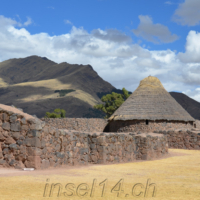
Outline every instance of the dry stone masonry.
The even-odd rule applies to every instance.
[[[168,131],[160,131],[160,133],[166,135],[167,137],[169,148],[186,149],[196,150],[200,150],[200,130],[194,129],[189,130],[185,129],[178,129],[180,130]]]
[[[48,124],[53,127],[55,127],[59,129],[63,129],[80,131],[87,132],[103,132],[107,124],[107,120],[106,119],[94,118],[42,118],[42,121],[46,122],[46,124]]]
[[[115,121],[111,121],[108,125],[108,126],[107,130],[115,132],[152,132],[156,131],[158,132],[161,130],[165,131],[168,130],[173,130],[182,128],[189,129],[194,128],[193,122],[174,121],[168,121],[160,120],[156,121],[142,120],[128,120],[126,121],[118,120],[117,123]]]
[[[168,149],[167,138],[165,135],[151,133],[153,134],[115,133],[93,132],[87,132],[63,129],[59,129],[51,126],[40,120],[22,112],[15,108],[3,105],[0,104],[0,167],[6,167],[23,168],[25,167],[39,169],[45,169],[49,167],[57,167],[69,165],[76,165],[99,164],[114,163],[129,162],[142,159],[146,160],[159,157],[167,153]]]

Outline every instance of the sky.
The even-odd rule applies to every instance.
[[[128,91],[133,91],[138,87],[140,80],[150,75],[158,77],[167,91],[174,91],[181,92],[200,102],[200,0],[89,0],[1,0],[0,13],[0,62],[13,58],[22,58],[33,55],[45,57],[58,63],[65,62],[72,64],[90,64],[97,73],[105,80],[109,82],[118,89],[125,87]]]

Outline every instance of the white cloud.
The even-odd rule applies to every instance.
[[[73,23],[69,20],[64,20],[64,23],[67,24],[73,25]]]
[[[29,17],[27,17],[27,21],[25,23],[24,21],[24,26],[28,26],[28,25],[32,24],[32,19]]]
[[[198,0],[185,0],[183,3],[179,4],[179,6],[177,10],[175,12],[173,16],[173,20],[176,22],[181,24],[182,25],[194,26],[199,24],[200,20],[200,1]]]
[[[184,57],[183,53],[178,54],[171,50],[151,51],[142,47],[138,44],[134,44],[130,37],[119,31],[110,29],[106,30],[97,29],[89,33],[83,28],[77,28],[73,26],[70,32],[62,35],[50,36],[46,33],[31,34],[24,28],[19,27],[19,23],[14,20],[0,16],[0,62],[12,58],[18,58],[33,55],[42,56],[59,63],[62,62],[66,62],[74,64],[91,64],[96,72],[105,80],[109,82],[118,88],[124,87],[131,91],[134,91],[138,85],[140,80],[150,75],[158,77],[168,91],[182,91],[190,95],[190,97],[195,98],[200,102],[199,90],[194,90],[199,87],[200,83],[198,74],[200,73],[200,61],[192,57],[194,53],[198,56],[198,42],[195,43],[195,40],[200,37],[197,32],[189,32],[187,39],[185,57],[191,58],[190,63],[185,62],[181,56]]]
[[[179,53],[178,57],[179,57],[182,62],[191,63],[199,63],[200,61],[200,33],[199,33],[195,31],[190,31],[187,37],[186,47],[184,48],[186,48],[186,52],[184,53]]]
[[[183,93],[191,97],[197,101],[199,101],[200,97],[200,88],[196,88],[195,90],[187,90]]]
[[[13,19],[4,17],[5,16],[0,15],[0,27],[3,28],[7,28],[11,26],[15,26],[13,25],[17,26],[21,26],[21,24]]]
[[[135,35],[143,38],[148,41],[152,42],[156,44],[163,43],[169,43],[173,42],[178,39],[178,36],[175,34],[171,34],[171,33],[168,28],[168,27],[161,24],[153,24],[153,23],[152,19],[148,16],[139,15],[140,23],[137,29],[132,30]]]

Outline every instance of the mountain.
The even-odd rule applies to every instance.
[[[200,120],[200,103],[191,98],[186,95],[182,93],[172,92],[170,92],[170,95],[185,109],[193,118],[198,119]]]
[[[65,62],[58,64],[44,57],[30,56],[31,57],[16,59],[10,59],[0,63],[0,101],[2,104],[11,105],[21,108],[26,112],[30,114],[34,114],[39,117],[43,117],[47,111],[51,112],[56,108],[61,108],[66,110],[66,117],[81,117],[85,116],[90,117],[102,117],[102,113],[100,111],[92,109],[93,106],[101,102],[99,96],[102,93],[109,93],[115,89],[111,84],[103,80],[93,69],[90,65],[79,65],[75,64],[73,65]]]
[[[91,65],[84,65],[70,64],[65,62],[58,64],[44,57],[30,56],[31,57],[16,59],[11,59],[1,62],[0,63],[0,103],[7,105],[13,105],[22,109],[26,112],[33,115],[34,114],[40,118],[44,116],[47,111],[52,112],[56,108],[61,108],[66,110],[66,117],[103,117],[105,114],[100,111],[93,109],[93,106],[101,102],[101,98],[102,96],[112,92],[122,93],[122,90],[117,89],[107,82],[102,79],[93,69]],[[170,92],[171,96],[193,117],[196,119],[200,119],[200,103],[181,93]]]

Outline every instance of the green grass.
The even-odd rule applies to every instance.
[[[62,97],[71,92],[77,91],[72,89],[67,89],[65,90],[56,90],[53,92],[58,93],[59,93],[60,97]]]

